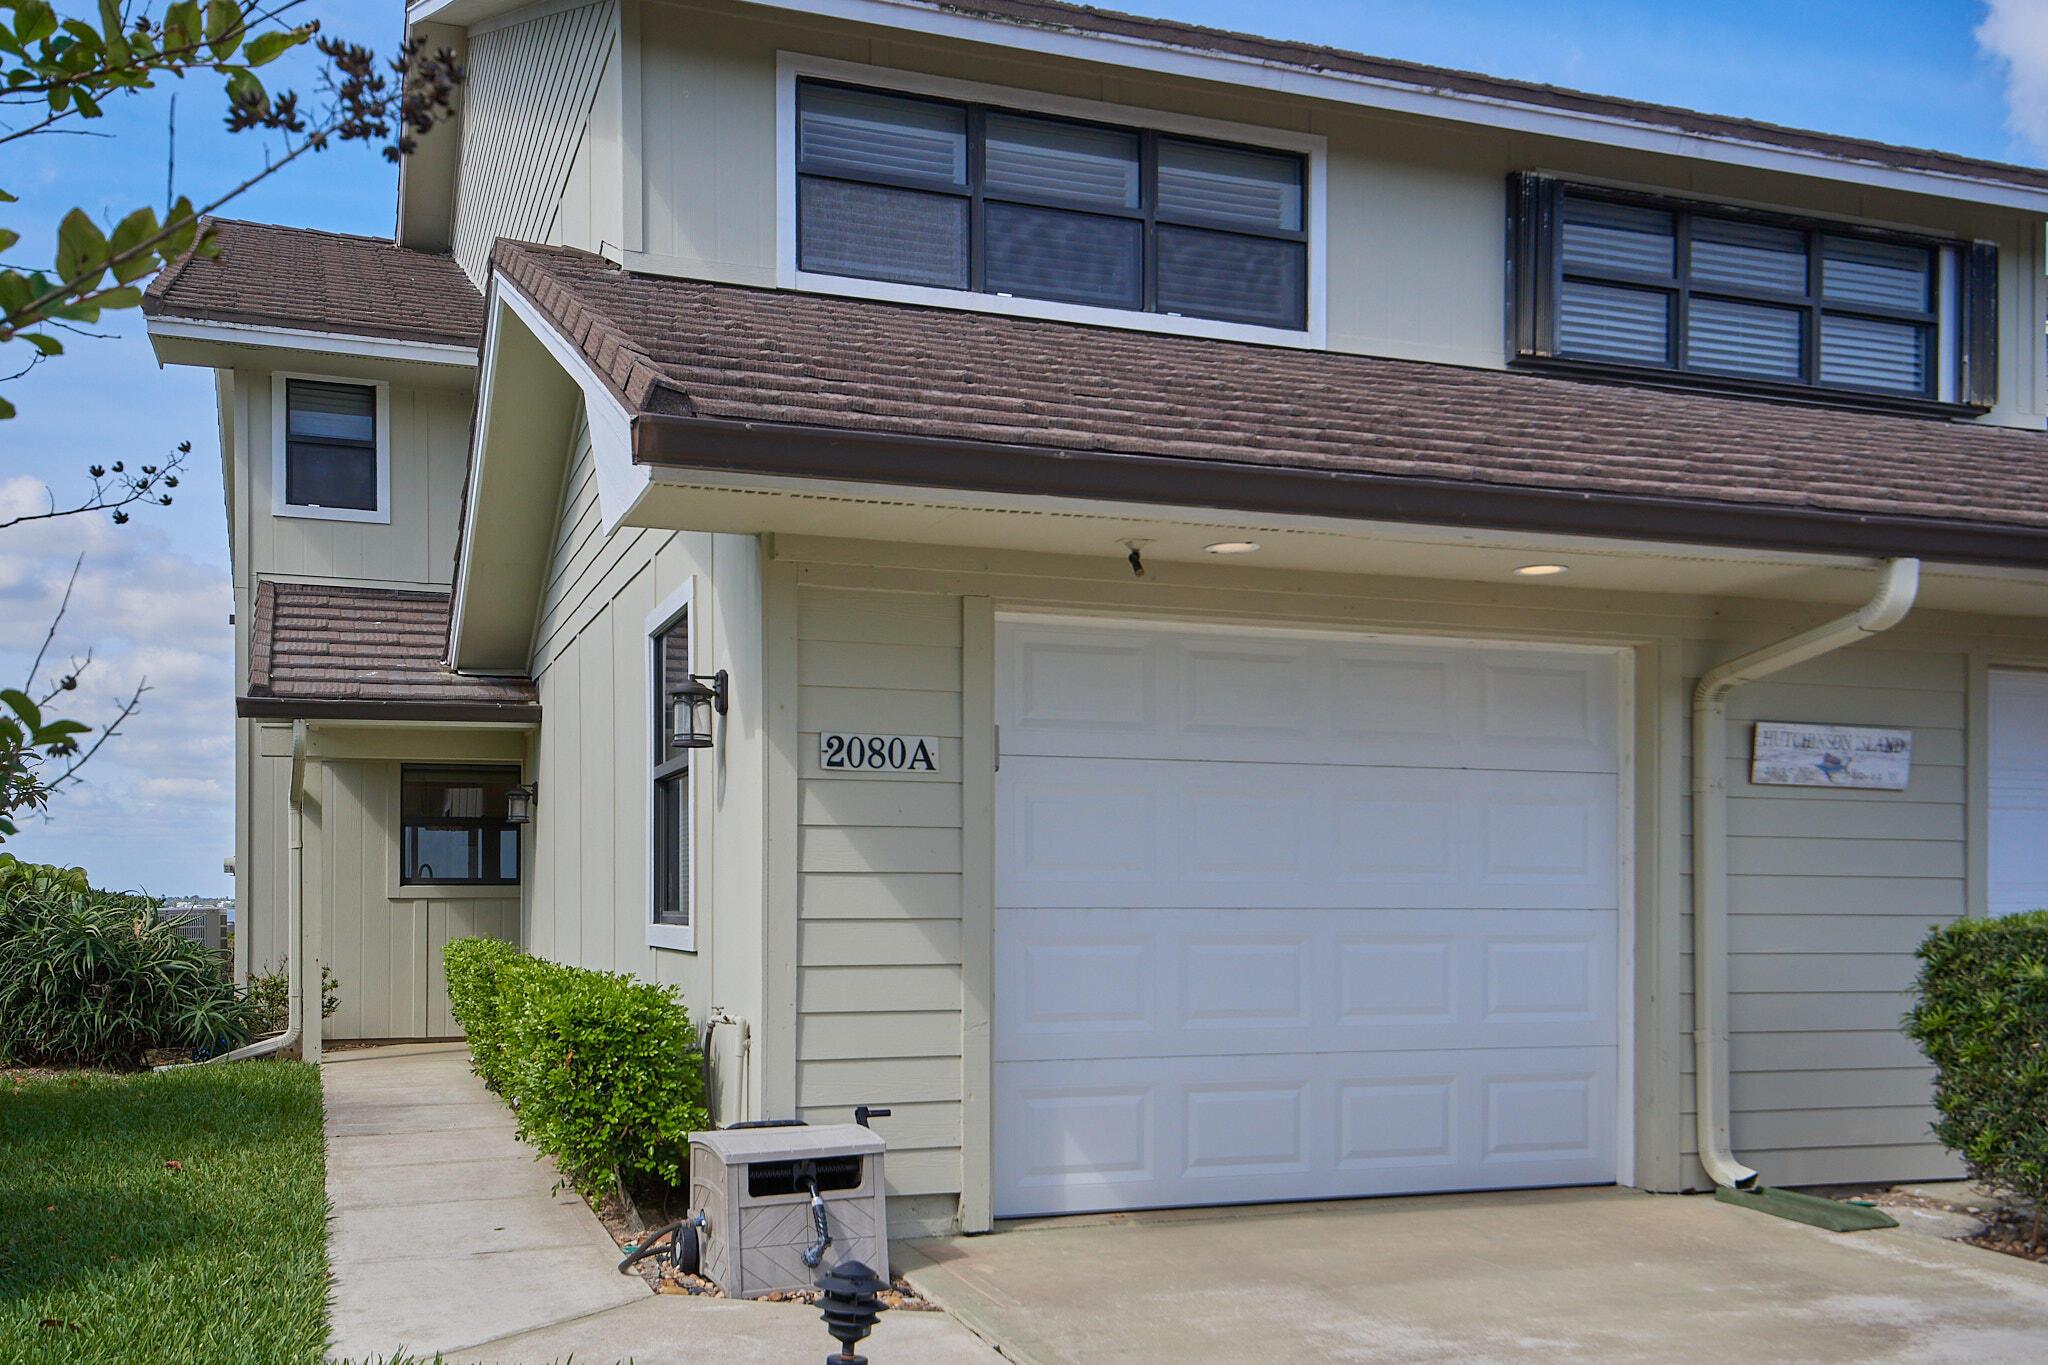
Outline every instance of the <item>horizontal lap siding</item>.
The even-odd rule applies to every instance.
[[[1728,748],[1729,991],[1731,1136],[1737,1155],[1775,1185],[1923,1178],[1954,1173],[1957,1162],[1930,1138],[1932,1070],[1900,1028],[1918,966],[1912,953],[1931,927],[1959,918],[1967,905],[1967,657],[1866,645],[1742,688],[1731,700]],[[1759,720],[1820,722],[1909,728],[1914,734],[1910,787],[1899,793],[1757,786],[1748,781],[1752,725]],[[1682,907],[1686,1017],[1691,1009],[1690,902]],[[1701,645],[1688,650],[1695,671],[1729,652]],[[1690,864],[1690,834],[1681,841],[1682,867]],[[1688,1126],[1686,1151],[1697,1148]]]
[[[799,806],[798,1065],[799,1115],[813,1121],[845,1121],[853,1104],[866,1103],[894,1110],[879,1126],[889,1141],[888,1176],[892,1195],[954,1195],[961,1189],[961,974],[960,603],[958,597],[801,589],[798,606]],[[816,763],[819,731],[932,735],[942,740],[937,775],[828,775]]]

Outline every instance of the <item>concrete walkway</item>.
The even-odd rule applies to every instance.
[[[2048,1361],[2048,1267],[1902,1230],[1833,1234],[1695,1197],[1653,1196],[1613,1189],[1442,1196],[1051,1220],[1013,1224],[991,1236],[910,1242],[898,1263],[915,1286],[1002,1347],[1006,1358],[1035,1365],[1178,1360],[1284,1362],[1679,1361],[1698,1362],[1956,1361],[1977,1364]]]
[[[511,1111],[474,1079],[461,1044],[418,1044],[330,1053],[323,1064],[331,1228],[333,1359],[363,1361],[405,1350],[425,1358],[444,1352],[450,1362],[636,1361],[638,1365],[712,1361],[766,1365],[823,1357],[833,1346],[813,1309],[797,1305],[726,1301],[652,1294],[641,1278],[618,1275],[613,1240],[578,1196],[552,1192],[556,1172],[516,1139]],[[879,1365],[892,1361],[986,1364],[997,1356],[944,1313],[886,1313],[867,1353]]]

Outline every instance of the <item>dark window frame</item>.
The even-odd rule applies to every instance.
[[[952,99],[834,79],[802,77],[796,83],[794,113],[793,190],[800,205],[804,179],[877,186],[959,198],[968,201],[968,281],[966,286],[903,285],[995,298],[1014,297],[1108,311],[1252,327],[1271,332],[1305,333],[1310,330],[1314,299],[1312,228],[1312,162],[1306,152],[1043,112],[1027,108]],[[1078,215],[1140,222],[1141,304],[1136,308],[1030,295],[1009,295],[986,288],[986,207],[989,203],[1055,210]],[[966,186],[941,186],[916,177],[874,173],[858,176],[806,170],[803,163],[802,100],[806,88],[836,88],[960,110],[965,114]],[[1185,313],[1168,313],[1158,310],[1158,230],[1161,226],[1297,244],[1302,248],[1303,294],[1299,319],[1287,326]],[[1060,196],[988,192],[985,185],[986,127],[991,114],[1066,125],[1136,138],[1139,158],[1139,207],[1133,208],[1081,204]],[[1301,229],[1254,229],[1192,214],[1161,215],[1158,210],[1158,151],[1161,140],[1292,160],[1299,167]],[[838,279],[873,279],[806,268],[804,262],[803,213],[794,213],[794,262],[799,273]]]
[[[1515,174],[1509,180],[1507,338],[1510,364],[1674,387],[1718,390],[1924,414],[1978,415],[1997,404],[1997,251],[1995,245],[1801,215],[1568,181],[1537,174]],[[1799,379],[1769,378],[1689,365],[1689,308],[1693,297],[1781,308],[1801,313]],[[1666,361],[1659,365],[1563,353],[1557,338],[1566,280],[1661,292],[1667,296]],[[1566,266],[1564,259],[1565,198],[1573,197],[1673,214],[1673,270],[1668,276]],[[1711,219],[1801,232],[1807,244],[1805,292],[1799,295],[1691,279],[1691,232],[1697,219]],[[1927,388],[1919,393],[1822,381],[1821,328],[1827,316],[1909,323],[1926,329]],[[1823,294],[1826,238],[1909,247],[1929,252],[1928,307],[1921,311],[1827,299]],[[1942,297],[1944,252],[1953,253],[1953,305]],[[1943,364],[1954,365],[1954,398],[1940,397]]]
[[[400,844],[399,885],[404,886],[476,887],[516,887],[522,884],[524,843],[521,827],[503,818],[442,816],[426,819],[413,817],[406,809],[405,793],[409,784],[417,781],[488,774],[492,782],[503,778],[508,786],[521,782],[521,770],[515,765],[478,763],[474,764],[404,764],[400,770]],[[472,831],[484,835],[471,846],[476,875],[419,877],[411,874],[415,863],[412,835],[416,829]],[[502,865],[505,838],[510,837],[516,871],[510,878],[482,874],[484,866]]]
[[[691,788],[692,750],[683,749],[670,754],[672,714],[665,684],[665,643],[671,632],[682,631],[686,674],[694,651],[691,628],[693,602],[686,600],[672,615],[649,631],[650,685],[653,713],[650,760],[651,864],[652,891],[648,925],[688,930],[694,943],[696,902],[693,892],[694,847],[680,848],[668,836],[681,824],[680,838],[694,846],[696,827]]]

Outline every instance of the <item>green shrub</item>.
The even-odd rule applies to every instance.
[[[570,967],[527,956],[511,945],[470,938],[449,943],[443,955],[452,1011],[465,1030],[479,1076],[516,1105],[519,1135],[553,1157],[579,1189],[593,1196],[616,1186],[680,1185],[684,1179],[688,1133],[708,1127],[695,1033],[675,989],[615,974]]]
[[[245,991],[251,1010],[251,1030],[258,1035],[281,1033],[290,1027],[289,971],[287,966],[279,965],[266,972],[251,974]],[[322,1019],[331,1017],[339,1007],[339,983],[332,971],[322,964]]]
[[[65,872],[56,876],[12,874],[0,897],[0,1058],[18,1063],[126,1068],[140,1066],[151,1048],[187,1047],[205,1053],[239,1045],[249,1039],[250,1008],[228,978],[217,953],[180,935],[150,899],[82,888]]]
[[[86,872],[81,868],[61,868],[54,865],[27,863],[8,853],[0,853],[0,907],[13,898],[30,894],[38,890],[67,890],[83,892],[90,890]]]
[[[2037,1211],[2032,1236],[2038,1246],[2041,1234],[2040,1210],[2048,1207],[2048,910],[1999,918],[1963,920],[1933,931],[1916,952],[1921,961],[1917,1003],[1904,1020],[1907,1031],[1937,1067],[1935,1102],[1940,1117],[1934,1130],[1938,1140],[1962,1157],[1974,1180],[2031,1199]]]

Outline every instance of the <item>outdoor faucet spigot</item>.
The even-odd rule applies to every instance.
[[[854,1347],[871,1334],[882,1309],[878,1296],[886,1286],[865,1263],[855,1260],[846,1260],[816,1282],[821,1295],[821,1314],[831,1336],[840,1343],[839,1351],[827,1357],[827,1365],[868,1365],[865,1357],[855,1353]]]

